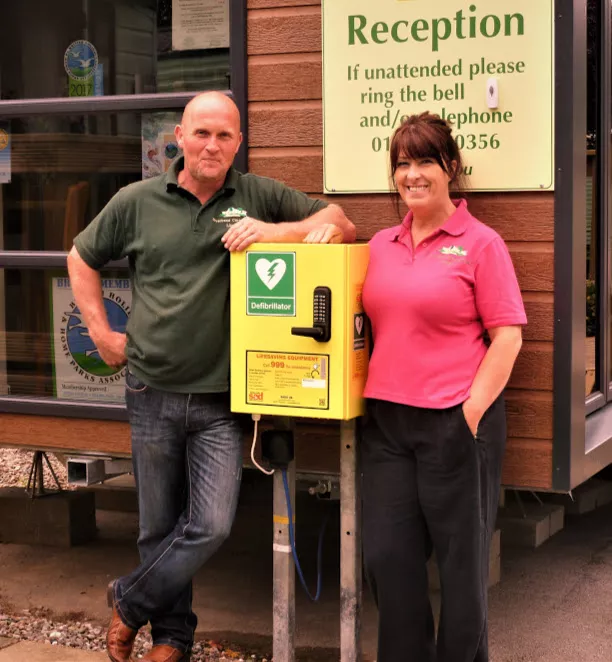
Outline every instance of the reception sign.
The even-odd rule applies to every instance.
[[[388,192],[389,188],[388,149],[393,132],[407,115],[428,111],[441,115],[450,122],[464,159],[470,190],[553,190],[554,76],[554,23],[553,0],[489,0],[469,5],[462,0],[323,0],[324,189],[326,193]]]

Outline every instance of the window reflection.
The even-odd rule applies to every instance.
[[[214,89],[229,89],[229,0],[54,0],[21,0],[3,4],[0,25],[0,99],[18,99],[127,94]]]
[[[598,256],[600,233],[600,227],[598,203],[598,181],[599,165],[597,155],[597,142],[599,79],[599,23],[597,19],[600,9],[600,0],[589,0],[587,10],[588,37],[587,42],[587,123],[586,148],[586,198],[587,202],[586,219],[586,326],[585,353],[585,396],[601,389],[598,358],[600,350],[598,298],[599,274],[599,263]]]
[[[181,112],[157,112],[153,113],[102,113],[91,116],[61,116],[31,117],[10,121],[11,143],[10,183],[0,184],[0,250],[70,250],[74,236],[87,225],[118,190],[129,183],[164,172],[178,153],[173,134],[175,124],[180,121]]]
[[[42,397],[102,403],[122,403],[124,399],[124,370],[111,368],[101,360],[82,320],[73,298],[67,274],[60,270],[34,270],[0,269],[0,395]],[[131,296],[130,282],[126,270],[102,271],[105,308],[113,329],[123,333],[130,312]]]
[[[586,289],[586,334],[585,357],[585,396],[588,396],[596,390],[599,390],[599,377],[597,367],[598,337],[598,297],[597,293],[598,273],[598,262],[597,258],[598,242],[598,222],[596,188],[597,162],[595,149],[588,149],[587,154],[587,211],[586,220],[587,224]]]

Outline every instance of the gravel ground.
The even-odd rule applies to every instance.
[[[29,475],[33,457],[33,452],[29,451],[14,449],[0,448],[0,487],[14,486],[25,487],[27,486]],[[63,464],[53,454],[48,454],[47,456],[60,483],[63,488],[68,488],[67,479],[67,473]],[[52,489],[56,487],[55,482],[48,468],[48,465],[44,462],[44,470],[45,488]]]
[[[47,643],[91,651],[105,651],[105,628],[84,620],[54,620],[43,610],[24,610],[18,614],[10,613],[10,608],[0,606],[0,637]],[[268,662],[268,658],[235,650],[213,641],[196,641],[190,662],[230,662]],[[137,638],[134,650],[134,659],[139,659],[150,649],[152,644],[149,632],[143,629]]]
[[[0,599],[0,637],[5,637],[47,643],[92,651],[105,651],[106,627],[84,620],[85,614],[56,617],[42,609],[31,609],[16,613]],[[0,487],[16,486],[25,488],[27,484],[33,455],[32,451],[0,448]],[[230,646],[208,640],[195,642],[191,662],[227,661],[240,662],[271,662],[271,658],[236,650]],[[152,645],[149,630],[143,629],[137,638],[134,650],[136,659],[141,658]],[[56,457],[50,454],[48,457],[63,488],[68,488],[66,469]],[[45,486],[50,489],[55,487],[55,483],[45,463]]]

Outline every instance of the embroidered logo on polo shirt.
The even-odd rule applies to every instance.
[[[439,251],[442,255],[463,256],[467,256],[467,251],[461,246],[450,245],[450,246],[442,247]]]
[[[241,208],[231,207],[221,212],[218,218],[212,218],[213,222],[218,223],[224,223],[228,226],[235,223],[245,217],[248,216],[248,212]]]

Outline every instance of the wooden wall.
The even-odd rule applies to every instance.
[[[248,0],[249,167],[252,172],[276,178],[313,195],[322,197],[321,0]],[[509,438],[503,477],[505,485],[548,489],[552,484],[553,384],[553,219],[554,198],[553,194],[518,194],[472,195],[470,202],[471,211],[498,231],[508,243],[523,291],[529,322],[524,333],[525,341],[511,380],[507,395]],[[102,453],[129,453],[129,432],[126,424],[70,419],[0,415],[0,443],[75,450],[93,442]],[[298,468],[303,470],[337,471],[339,454],[338,424],[320,425],[314,423],[301,426],[298,441]],[[366,241],[379,229],[398,222],[389,195],[354,195],[329,198],[341,205],[357,226],[359,240]]]

